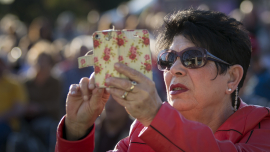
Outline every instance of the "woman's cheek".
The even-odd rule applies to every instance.
[[[172,78],[172,74],[171,76],[170,72],[167,71],[166,73],[164,70],[163,75],[166,88],[167,98],[168,103],[170,100],[169,89]]]
[[[167,92],[168,91],[170,90],[168,90],[171,82],[172,76],[170,73],[170,72],[167,71],[166,73],[165,70],[163,74],[166,87]]]

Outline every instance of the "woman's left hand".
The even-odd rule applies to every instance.
[[[130,80],[127,79],[111,77],[106,79],[106,83],[110,86],[113,86],[109,88],[106,89],[118,103],[125,107],[129,114],[140,121],[144,126],[149,126],[157,113],[162,104],[162,102],[159,96],[155,87],[155,83],[144,75],[138,71],[135,70],[125,65],[120,63],[116,63],[115,65],[115,69],[129,78]],[[136,84],[134,88],[131,92],[130,90],[132,86],[132,81],[133,81],[137,82],[137,86]],[[129,92],[124,100],[122,96],[125,92]]]

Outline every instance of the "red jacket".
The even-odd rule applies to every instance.
[[[255,152],[270,151],[270,119],[269,108],[248,105],[241,101],[240,108],[223,123],[214,134],[209,127],[203,124],[185,119],[181,114],[167,103],[163,104],[149,127],[144,127],[139,121],[135,120],[131,127],[129,136],[121,140],[116,146],[114,152],[121,152],[180,152],[182,151],[189,152]],[[63,134],[64,117],[58,126],[57,140],[55,152],[92,152],[94,148],[94,128],[88,136],[81,140],[77,141],[68,141],[62,138]]]

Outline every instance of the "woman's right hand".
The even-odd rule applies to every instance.
[[[107,93],[105,89],[97,88],[95,88],[94,81],[94,74],[93,72],[89,79],[85,77],[81,79],[79,84],[72,84],[69,91],[66,102],[66,116],[65,120],[66,132],[66,136],[67,140],[77,140],[85,135],[90,127],[92,126],[97,118],[101,113],[110,95],[111,94]]]

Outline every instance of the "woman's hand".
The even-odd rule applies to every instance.
[[[134,117],[138,119],[144,126],[149,126],[157,113],[159,109],[162,104],[162,102],[156,90],[154,82],[141,73],[125,65],[120,63],[116,63],[115,65],[115,69],[126,76],[129,77],[130,80],[119,78],[111,77],[106,79],[106,83],[110,86],[113,86],[113,88],[107,88],[107,92],[109,92],[118,103],[125,107],[128,112]],[[137,84],[131,92],[128,92],[132,86],[131,81],[133,81],[137,82]],[[124,100],[121,96],[127,91],[128,93],[125,99]]]
[[[66,117],[65,121],[66,131],[66,136],[68,140],[77,140],[86,134],[88,130],[94,123],[96,119],[101,113],[110,95],[106,91],[105,89],[97,88],[95,88],[94,83],[94,74],[93,72],[89,80],[87,77],[82,78],[79,84],[74,84],[70,86],[70,90],[67,97],[66,104]]]

